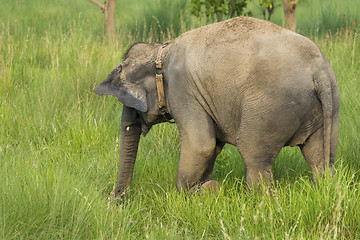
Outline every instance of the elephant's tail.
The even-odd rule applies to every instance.
[[[314,77],[314,81],[316,89],[317,95],[322,105],[323,114],[324,140],[324,157],[325,163],[330,164],[331,141],[332,121],[333,111],[333,107],[332,84],[332,80],[329,78],[333,77],[326,71],[319,71]]]

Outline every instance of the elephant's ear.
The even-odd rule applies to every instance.
[[[111,95],[117,97],[119,101],[123,103],[124,105],[129,107],[134,108],[142,112],[147,112],[148,108],[146,98],[146,91],[138,86],[133,87],[129,87],[119,86],[118,84],[114,83],[111,81],[105,80],[97,86],[95,87],[94,92],[99,95]]]

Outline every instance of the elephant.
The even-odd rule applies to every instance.
[[[188,31],[164,44],[136,43],[127,50],[121,63],[110,73],[106,79],[94,88],[95,94],[116,96],[122,104],[120,161],[115,196],[121,195],[130,187],[139,143],[140,135],[146,135],[153,125],[173,120],[177,124],[180,140],[180,157],[178,165],[177,189],[189,193],[211,190],[218,191],[221,184],[212,179],[213,166],[216,158],[226,143],[236,147],[245,164],[247,185],[252,189],[264,183],[269,186],[273,182],[272,165],[280,151],[285,146],[300,147],[303,156],[313,173],[315,182],[327,169],[333,172],[338,138],[339,104],[339,93],[334,73],[329,63],[314,43],[306,37],[264,20],[247,17],[238,17]]]

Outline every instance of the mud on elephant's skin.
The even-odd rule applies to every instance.
[[[333,170],[338,136],[339,96],[334,74],[329,64],[315,44],[307,38],[266,21],[245,17],[240,17],[188,31],[165,45],[138,43],[129,48],[123,60],[94,91],[100,95],[114,95],[124,105],[122,117],[120,161],[116,195],[125,191],[130,185],[137,152],[140,134],[146,135],[152,125],[174,119],[178,127],[181,145],[177,185],[179,190],[191,191],[202,190],[207,188],[218,189],[219,185],[211,179],[214,162],[226,142],[236,146],[242,157],[246,167],[246,181],[251,187],[257,185],[260,180],[272,181],[271,167],[280,150],[285,146],[299,146],[316,179],[329,167]],[[164,87],[165,107],[159,109],[159,100],[161,100],[161,87]],[[161,60],[162,64],[156,69],[156,60]],[[156,73],[164,79],[155,77]]]

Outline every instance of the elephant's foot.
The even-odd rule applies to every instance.
[[[219,192],[221,187],[220,188],[220,184],[217,181],[213,180],[209,180],[202,184],[199,184],[191,188],[190,192],[193,193],[198,193],[202,194],[209,193],[213,193],[215,194]]]

